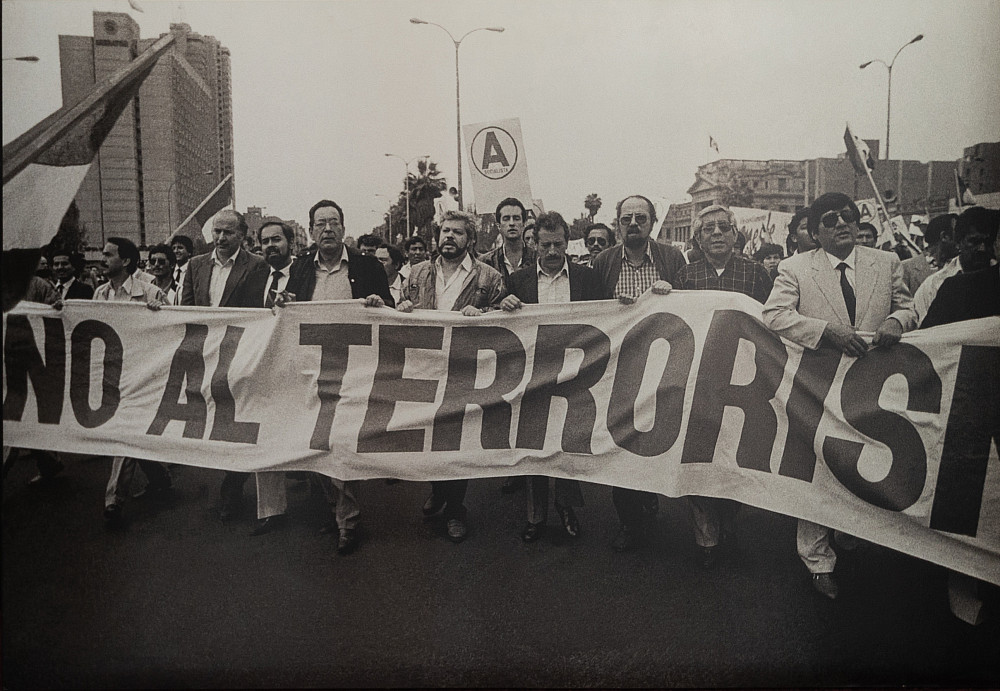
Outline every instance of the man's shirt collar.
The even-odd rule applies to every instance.
[[[555,275],[550,277],[553,278],[560,276],[558,275],[564,274],[568,277],[569,270],[568,269],[568,261],[566,257],[564,257],[563,264],[559,271],[557,271]],[[536,271],[538,275],[544,275],[549,278],[549,275],[543,269],[541,265],[541,261],[540,259],[536,261]]]
[[[237,257],[242,249],[237,247],[237,251],[233,253],[229,259],[222,261],[219,256],[218,251],[218,247],[212,252],[213,262],[218,266],[225,266],[230,264],[234,264]]]

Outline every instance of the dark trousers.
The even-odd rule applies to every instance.
[[[240,472],[226,471],[220,487],[220,492],[224,505],[237,506],[241,504],[243,495],[243,488],[246,481],[251,475],[250,473]]]
[[[630,527],[641,527],[644,521],[651,520],[658,511],[658,499],[655,493],[616,487],[612,487],[613,502],[618,514],[621,524]]]
[[[445,501],[445,505],[442,515],[446,520],[455,519],[464,520],[467,512],[463,502],[468,488],[468,480],[452,480],[448,481],[432,481],[432,494],[436,497]]]

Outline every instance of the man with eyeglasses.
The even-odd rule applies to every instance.
[[[379,259],[346,245],[343,210],[335,201],[325,199],[315,203],[309,212],[310,230],[317,249],[292,263],[285,295],[276,297],[275,305],[280,308],[287,301],[356,300],[371,308],[395,307],[385,272]],[[334,521],[325,525],[320,532],[330,533],[336,530],[338,534],[337,552],[341,555],[351,554],[360,544],[359,522],[360,510],[357,496],[361,481],[346,481],[322,476],[324,490],[331,503],[336,503]]]
[[[179,287],[174,280],[175,254],[168,244],[157,244],[149,248],[147,257],[147,268],[154,279],[152,284],[160,289],[166,297],[165,303],[169,305],[176,304]]]
[[[724,205],[712,205],[699,212],[692,224],[692,230],[706,258],[680,268],[675,276],[674,287],[683,290],[717,290],[743,293],[763,304],[771,293],[772,281],[764,266],[735,251],[738,233],[735,215]],[[736,534],[735,519],[739,504],[731,500],[689,495],[688,502],[692,513],[695,539],[701,553],[701,566],[706,569],[714,568],[721,548],[731,547]]]
[[[809,209],[808,228],[810,235],[819,245],[818,249],[791,257],[779,264],[779,273],[763,312],[764,323],[779,335],[808,349],[831,348],[850,357],[862,357],[871,347],[889,347],[898,343],[903,332],[911,330],[916,326],[916,317],[899,258],[893,253],[857,246],[856,239],[860,214],[854,202],[843,193],[827,193],[818,198]],[[800,518],[797,530],[797,547],[799,555],[811,574],[814,588],[829,599],[836,599],[839,589],[833,574],[837,556],[830,543],[830,529]],[[875,332],[870,344],[857,332]]]
[[[677,272],[685,263],[683,255],[674,247],[650,241],[649,237],[656,219],[655,206],[646,196],[632,195],[621,200],[617,206],[618,229],[623,242],[622,248],[610,247],[599,254],[591,265],[600,275],[606,298],[616,298],[624,304],[634,303],[639,296],[647,291],[659,294],[668,294]],[[658,496],[651,492],[614,487],[611,494],[622,526],[612,542],[614,551],[629,551],[646,543],[658,512]]]
[[[580,259],[579,264],[587,266],[592,266],[594,259],[603,251],[614,244],[612,231],[605,224],[597,223],[587,227],[584,234],[585,245],[589,253]]]

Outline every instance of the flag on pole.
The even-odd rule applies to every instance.
[[[170,233],[170,237],[177,233],[181,233],[193,237],[192,233],[199,230],[207,243],[213,242],[211,220],[219,211],[231,205],[232,201],[232,174],[230,173],[211,191],[199,205],[174,231]]]
[[[172,34],[160,39],[129,64],[95,85],[89,94],[76,104],[61,108],[3,147],[3,250],[39,248],[48,243],[57,231],[64,215],[105,138],[125,108],[132,100],[160,57],[176,40]]]
[[[857,173],[861,175],[867,175],[867,171],[874,170],[875,165],[869,148],[867,144],[852,133],[848,124],[845,129],[844,138],[847,149],[847,154]]]
[[[709,147],[719,153],[719,149],[717,141],[710,135],[709,138]]]

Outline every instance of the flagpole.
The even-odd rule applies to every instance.
[[[887,225],[893,231],[893,235],[899,244],[906,244],[919,255],[923,253],[907,235],[896,231],[890,222],[885,203],[880,193],[874,180],[870,169],[866,166],[864,166],[866,174],[875,195],[876,202],[882,225]]]

